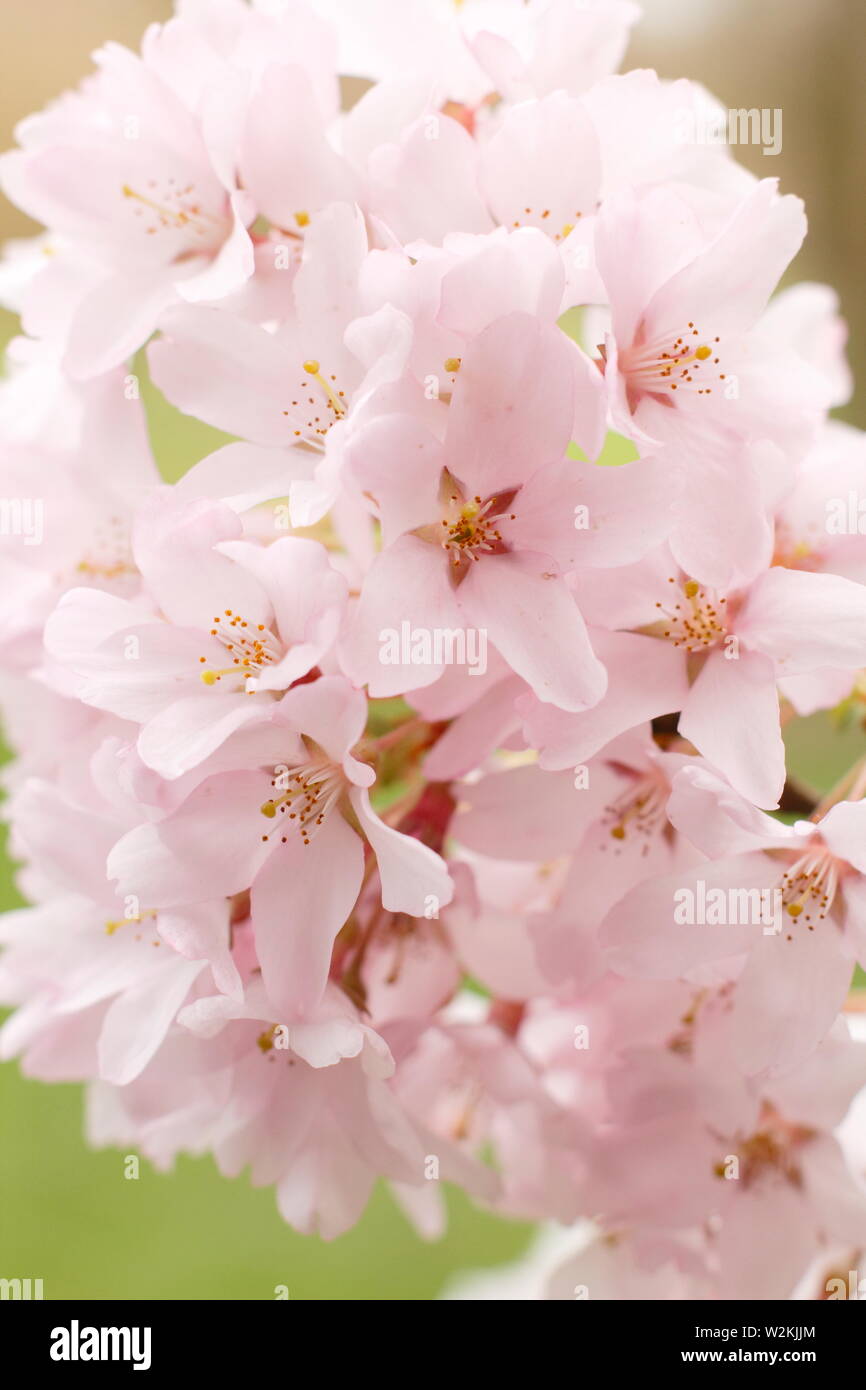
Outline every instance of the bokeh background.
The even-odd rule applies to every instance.
[[[356,1230],[330,1244],[299,1236],[281,1223],[270,1190],[252,1191],[244,1178],[229,1182],[220,1178],[209,1160],[182,1160],[173,1174],[157,1174],[143,1161],[138,1181],[125,1180],[123,1155],[114,1151],[91,1152],[83,1142],[81,1088],[45,1085],[22,1078],[14,1064],[0,1065],[0,1277],[43,1278],[45,1298],[268,1299],[284,1284],[293,1299],[424,1300],[435,1298],[452,1275],[516,1259],[532,1238],[530,1226],[496,1219],[449,1191],[449,1232],[440,1242],[424,1243],[412,1231],[386,1191],[379,1190]],[[635,32],[625,65],[654,67],[664,77],[688,76],[703,83],[729,108],[782,108],[784,145],[778,157],[763,156],[760,148],[741,146],[737,156],[759,176],[779,176],[783,190],[805,198],[811,234],[789,278],[826,280],[838,289],[851,330],[850,356],[858,381],[866,380],[866,280],[862,268],[866,215],[862,162],[866,107],[866,12],[862,0],[643,0],[644,19]],[[170,15],[170,0],[7,0],[0,15],[0,149],[10,146],[15,123],[87,73],[91,49],[110,38],[135,47],[147,23]],[[866,748],[863,727],[823,716],[795,723],[787,732],[792,771],[805,787],[824,792]],[[153,447],[166,477],[175,477],[214,446],[209,432],[173,412],[151,391],[147,397]],[[0,239],[28,235],[37,228],[0,197]],[[17,904],[9,862],[0,862],[0,908]],[[866,427],[866,396],[861,389],[839,416]],[[0,343],[15,330],[14,319],[0,314]]]

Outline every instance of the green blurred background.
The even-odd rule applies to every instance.
[[[448,1192],[449,1229],[442,1241],[427,1243],[417,1238],[385,1189],[378,1191],[358,1227],[332,1244],[297,1235],[283,1225],[269,1189],[252,1191],[245,1179],[222,1180],[210,1160],[181,1160],[173,1174],[158,1174],[143,1160],[138,1181],[125,1179],[123,1155],[115,1151],[90,1152],[83,1143],[80,1087],[44,1085],[23,1079],[14,1063],[0,1067],[0,1278],[43,1278],[45,1298],[270,1299],[281,1284],[294,1299],[425,1300],[436,1297],[451,1274],[512,1260],[529,1244],[532,1228],[480,1212],[457,1192]],[[739,152],[756,173],[780,175],[784,188],[806,197],[812,235],[793,278],[819,278],[837,285],[852,328],[852,364],[862,371],[866,324],[862,255],[866,225],[860,158],[866,91],[860,77],[866,45],[862,0],[725,0],[724,5],[698,0],[645,0],[646,19],[629,50],[627,66],[654,66],[665,76],[689,75],[704,82],[729,106],[783,107],[784,151],[771,162],[748,148]],[[10,145],[13,123],[87,72],[89,50],[110,37],[134,45],[148,21],[169,15],[167,0],[29,0],[28,5],[5,5],[0,27],[5,73],[0,95],[0,148]],[[806,787],[823,793],[866,748],[863,727],[822,716],[794,723],[787,732],[792,771]],[[175,478],[219,442],[216,434],[171,411],[154,391],[145,389],[152,439],[164,477]],[[27,235],[34,226],[0,199],[0,237]],[[0,908],[18,903],[8,862],[2,861]],[[862,427],[862,405],[839,412]],[[15,330],[9,315],[0,318],[0,341]]]

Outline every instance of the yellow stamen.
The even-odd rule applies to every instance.
[[[215,223],[219,220],[197,207],[188,209],[182,207],[174,208],[158,202],[140,193],[127,184],[123,184],[122,189],[123,196],[128,199],[132,199],[151,209],[165,222],[172,222],[177,229],[190,225],[200,224],[203,220]]]
[[[336,414],[341,415],[345,413],[346,409],[345,403],[322,374],[319,361],[315,359],[308,359],[303,364],[303,370],[320,385],[328,398]]]
[[[106,934],[110,936],[122,927],[133,924],[138,924],[149,918],[155,918],[157,914],[155,909],[149,909],[137,914],[119,919],[107,921],[105,927]]]
[[[200,678],[202,682],[208,686],[213,686],[222,676],[227,675],[244,676],[248,674],[240,665],[227,668],[223,668],[219,670],[210,669],[200,672]]]

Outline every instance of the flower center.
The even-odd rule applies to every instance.
[[[132,552],[128,524],[117,516],[110,516],[97,523],[91,536],[88,549],[74,567],[76,576],[84,576],[95,585],[105,582],[111,584],[118,580],[138,575]],[[82,582],[77,579],[71,582]]]
[[[813,931],[817,923],[823,921],[831,910],[837,891],[840,875],[840,865],[825,847],[821,847],[801,855],[783,875],[779,884],[783,910],[792,921],[802,918],[809,931]]]
[[[448,471],[444,469],[440,493],[440,498],[444,505],[445,515],[441,520],[438,528],[433,528],[435,535],[424,532],[426,538],[436,540],[447,551],[453,580],[462,579],[470,564],[479,561],[483,554],[504,553],[509,548],[499,529],[500,521],[516,519],[516,514],[504,511],[513,501],[519,489],[509,489],[483,499],[480,495],[467,498],[461,486]]]
[[[535,210],[531,207],[527,206],[522,209],[521,215],[513,219],[510,224],[514,229],[526,226],[530,226],[546,232],[557,243],[565,240],[571,233],[583,214],[581,210],[576,210],[573,214],[573,220],[566,221],[558,230],[553,231],[549,220],[551,216],[550,209]]]
[[[290,402],[294,411],[286,410],[282,412],[285,417],[298,410],[304,411],[305,407],[318,408],[324,414],[310,414],[303,427],[294,431],[296,437],[300,437],[307,431],[315,436],[326,436],[334,423],[345,416],[348,409],[345,398],[345,391],[339,389],[336,376],[332,374],[326,376],[322,371],[320,361],[311,358],[304,361],[303,368],[306,378],[299,383],[302,390],[319,390],[321,396],[309,395],[305,400],[297,399]]]
[[[147,218],[146,234],[155,235],[161,230],[187,230],[199,237],[208,237],[217,244],[224,239],[226,228],[224,220],[205,211],[196,197],[194,184],[190,183],[181,188],[171,176],[161,191],[156,180],[148,180],[148,193],[143,193],[127,184],[122,185],[122,196],[131,202],[134,216]]]
[[[800,1151],[815,1135],[808,1127],[787,1122],[765,1101],[759,1123],[761,1127],[744,1139],[735,1142],[733,1151],[739,1160],[739,1178],[743,1189],[753,1186],[763,1178],[782,1180],[796,1188],[802,1187],[802,1173],[799,1160]],[[726,1162],[720,1162],[715,1168],[716,1176],[724,1178],[726,1174]]]
[[[105,921],[105,931],[108,936],[114,936],[118,930],[131,926],[142,926],[146,923],[155,922],[159,915],[157,909],[142,909],[138,912],[121,918]],[[150,945],[159,946],[161,942],[154,925]],[[142,941],[142,931],[136,931],[133,936],[136,941]]]
[[[703,651],[717,644],[727,633],[727,600],[694,580],[678,582],[670,576],[667,583],[674,585],[673,603],[667,605],[658,600],[655,606],[664,616],[664,622],[659,624],[659,633],[678,647],[683,647],[690,653]]]
[[[620,355],[620,368],[627,377],[629,388],[639,394],[653,394],[667,397],[669,392],[688,391],[702,395],[710,395],[725,379],[725,373],[718,371],[720,360],[717,347],[720,338],[703,339],[699,329],[690,321],[686,330],[675,338],[661,338],[633,345]]]
[[[603,813],[602,822],[614,840],[621,842],[627,839],[630,833],[648,840],[655,834],[661,824],[666,824],[665,810],[670,789],[654,772],[642,777],[611,803]],[[649,851],[649,845],[645,843],[641,850],[644,855]]]
[[[342,768],[324,758],[284,768],[272,780],[271,785],[279,793],[264,802],[260,808],[262,816],[279,823],[281,829],[296,829],[305,845],[309,845],[315,832],[323,823],[344,792],[346,781]],[[261,836],[265,843],[271,839],[272,832]],[[289,834],[281,834],[281,842],[286,844]]]
[[[264,667],[277,663],[282,655],[281,644],[271,631],[263,624],[252,625],[230,609],[214,617],[210,635],[217,638],[232,657],[232,665],[225,668],[215,669],[206,666],[207,658],[203,656],[198,659],[206,668],[200,672],[200,678],[207,686],[212,686],[226,677],[230,676],[242,681],[247,693],[255,693],[255,679]]]
[[[147,919],[156,918],[158,912],[154,909],[146,909],[131,916],[107,921],[105,925],[105,930],[108,935],[112,935],[119,929],[124,926],[134,923],[140,923]]]
[[[822,550],[827,540],[827,533],[812,525],[799,535],[782,517],[777,517],[775,523],[775,541],[773,557],[771,562],[773,566],[809,571],[816,571],[822,569]]]

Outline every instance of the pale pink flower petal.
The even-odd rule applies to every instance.
[[[740,650],[736,659],[728,659],[725,652],[712,652],[689,692],[680,720],[680,731],[712,762],[724,771],[737,790],[760,806],[776,807],[782,791],[785,773],[785,757],[779,722],[779,710],[772,661],[761,653]]]

